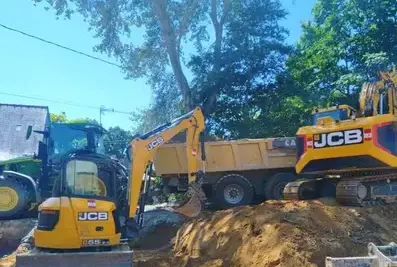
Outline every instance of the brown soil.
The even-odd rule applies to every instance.
[[[269,201],[253,207],[244,207],[223,211],[218,211],[210,215],[205,215],[184,225],[178,232],[175,245],[173,251],[168,252],[156,253],[137,251],[135,259],[135,266],[142,267],[160,266],[165,267],[177,266],[181,267],[206,266],[216,267],[227,266],[235,267],[244,266],[256,267],[295,266],[324,266],[326,256],[361,256],[367,254],[367,244],[371,242],[378,244],[386,244],[393,241],[397,241],[397,226],[393,223],[397,218],[397,205],[391,205],[383,207],[363,208],[336,207],[332,201],[323,200],[309,202]]]
[[[397,205],[369,208],[360,208],[338,207],[331,201],[322,200],[309,202],[271,201],[250,207],[244,207],[204,214],[199,218],[184,224],[177,233],[175,228],[160,228],[138,248],[134,248],[134,267],[141,267],[189,267],[201,266],[208,267],[217,267],[226,266],[237,267],[241,266],[258,267],[267,266],[271,267],[280,266],[324,266],[326,256],[359,256],[367,254],[367,244],[371,242],[378,244],[386,244],[393,241],[397,241],[397,227],[394,223],[397,218]],[[14,259],[12,255],[7,258],[0,259],[0,266],[11,266]],[[173,248],[167,248],[166,243],[175,241]]]
[[[17,219],[19,220],[4,221],[0,221],[0,257],[1,257],[14,251],[18,246],[22,238],[29,233],[32,228],[34,227],[35,221],[31,219]]]

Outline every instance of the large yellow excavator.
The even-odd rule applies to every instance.
[[[346,105],[320,110],[315,110],[313,114],[313,125],[300,128],[297,133],[297,155],[296,172],[303,178],[287,184],[284,190],[284,198],[301,200],[325,197],[334,197],[339,204],[356,206],[379,205],[397,200],[397,101],[396,97],[397,89],[397,74],[395,66],[391,72],[380,72],[380,81],[363,84],[360,96],[360,110],[358,111]]]
[[[77,152],[69,156],[62,161],[60,180],[55,183],[52,197],[48,199],[39,206],[39,214],[37,226],[32,232],[33,243],[34,248],[27,253],[17,253],[16,266],[71,266],[75,267],[86,266],[132,266],[132,252],[126,242],[139,237],[144,205],[141,192],[156,151],[163,144],[170,140],[179,133],[186,130],[187,151],[190,187],[187,193],[187,201],[180,207],[171,211],[185,216],[194,217],[200,213],[205,197],[200,185],[202,177],[197,170],[197,158],[200,142],[199,138],[204,129],[204,117],[200,108],[196,109],[176,119],[132,140],[128,150],[131,163],[127,189],[124,195],[119,192],[122,187],[122,178],[118,175],[118,166],[109,157],[99,154],[84,152]],[[125,202],[120,201],[120,196],[125,197]],[[126,218],[122,225],[120,218]],[[121,203],[126,203],[124,208]]]

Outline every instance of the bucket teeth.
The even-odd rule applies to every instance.
[[[190,185],[188,190],[185,195],[185,199],[182,204],[178,207],[173,209],[172,211],[175,212],[182,214],[185,216],[190,217],[197,217],[201,212],[203,208],[206,197],[200,185],[195,183],[191,185]]]

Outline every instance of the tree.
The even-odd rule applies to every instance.
[[[61,112],[60,114],[52,113],[50,115],[51,122],[58,123],[90,123],[99,125],[99,122],[94,119],[86,118],[67,119],[67,116],[65,112]]]
[[[263,45],[263,49],[270,53],[278,53],[277,41],[283,40],[282,36],[286,31],[277,22],[286,16],[286,12],[282,9],[279,0],[160,0],[115,0],[107,1],[65,0],[59,1],[47,0],[48,5],[56,10],[56,15],[69,18],[76,12],[82,14],[101,42],[95,47],[95,51],[106,53],[119,59],[128,78],[147,77],[153,88],[159,88],[164,82],[177,84],[178,94],[182,99],[183,111],[191,110],[198,104],[202,104],[206,113],[210,115],[223,86],[220,73],[231,63],[236,62],[236,68],[246,68],[244,53],[240,53],[235,49],[251,49],[251,45]],[[185,64],[193,59],[202,58],[206,63],[201,73],[206,78],[200,82],[189,83],[187,76],[194,66]],[[137,45],[128,39],[135,28],[143,28],[145,32],[143,44]],[[182,43],[193,43],[195,49],[193,53],[194,57],[187,57]],[[203,83],[209,84],[204,89],[196,86]],[[211,41],[210,29],[214,33]],[[168,75],[170,68],[173,75]],[[33,0],[38,3],[42,0]],[[266,61],[267,57],[260,59]]]
[[[110,127],[104,137],[104,145],[106,154],[116,156],[117,158],[121,158],[124,157],[124,150],[132,139],[132,133],[123,129],[118,126],[115,127]]]
[[[320,105],[324,106],[337,103],[344,103],[356,106],[358,99],[358,95],[362,83],[369,80],[376,79],[378,71],[390,67],[390,63],[397,61],[397,15],[396,10],[397,0],[319,0],[313,10],[314,19],[303,26],[303,33],[298,44],[296,53],[287,62],[288,69],[293,77],[305,91],[310,92],[311,96],[306,100],[313,105]]]
[[[60,114],[51,113],[50,116],[51,122],[58,122],[63,123],[67,121],[66,117],[66,113],[65,112],[61,112]]]

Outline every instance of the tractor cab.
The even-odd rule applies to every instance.
[[[339,106],[335,106],[327,108],[319,109],[317,108],[313,110],[312,115],[312,125],[320,125],[324,124],[328,122],[332,122],[343,121],[348,120],[352,118],[356,115],[356,110],[350,106],[348,105],[337,105]]]
[[[87,123],[52,123],[50,131],[50,147],[51,145],[50,153],[49,157],[56,157],[57,155],[61,155],[70,153],[76,150],[85,150],[94,153],[104,154],[103,134],[105,133],[105,129],[98,125]]]

